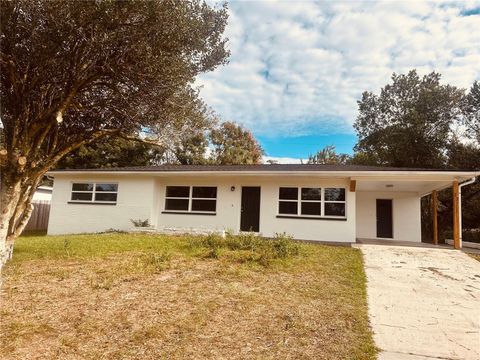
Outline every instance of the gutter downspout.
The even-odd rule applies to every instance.
[[[468,185],[472,184],[476,181],[476,177],[472,177],[471,179],[459,184],[459,210],[458,208],[459,214],[459,232],[460,244],[460,248],[462,248],[462,241],[463,235],[462,237],[463,232],[462,227],[462,187]]]

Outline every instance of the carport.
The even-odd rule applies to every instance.
[[[420,219],[415,213],[420,210],[420,199],[426,196],[431,196],[433,211],[433,234],[432,243],[438,246],[438,192],[451,187],[453,191],[453,214],[452,221],[454,248],[459,250],[462,246],[462,209],[461,196],[462,188],[473,183],[480,172],[468,171],[448,171],[412,169],[400,172],[388,172],[367,176],[357,176],[350,178],[355,181],[357,196],[356,200],[357,216],[357,242],[365,242],[371,240],[386,240],[419,242],[418,233],[418,228],[421,224]],[[402,236],[393,236],[395,228],[402,232]],[[411,203],[412,199],[417,199],[417,211]],[[407,229],[412,228],[411,237]],[[376,232],[373,230],[376,225]]]

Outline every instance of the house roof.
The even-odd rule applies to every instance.
[[[334,165],[312,164],[267,164],[245,165],[183,165],[167,164],[169,165],[122,167],[87,169],[57,169],[48,172],[52,174],[68,172],[150,172],[245,172],[303,172],[307,171],[318,172],[447,172],[474,173],[479,171],[472,170],[442,169],[410,168],[388,167],[353,165]]]

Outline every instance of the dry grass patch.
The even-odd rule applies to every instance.
[[[480,254],[469,253],[468,255],[477,260],[478,261],[480,261]]]
[[[22,238],[17,243],[14,259],[5,269],[1,308],[0,341],[3,357],[16,359],[77,358],[98,359],[189,359],[193,358],[238,359],[374,359],[376,352],[368,324],[365,283],[361,254],[357,249],[290,243],[287,238],[284,244],[274,243],[267,245],[240,238],[241,246],[215,239],[122,234]],[[216,256],[212,255],[211,241],[220,241],[214,246]]]

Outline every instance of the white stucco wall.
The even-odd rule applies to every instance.
[[[349,179],[324,179],[311,176],[307,177],[293,176],[202,176],[191,177],[174,175],[168,177],[138,176],[116,176],[56,175],[55,178],[48,234],[84,233],[105,231],[110,228],[125,230],[130,230],[132,226],[130,219],[148,219],[159,230],[176,230],[180,231],[201,230],[230,230],[238,233],[240,226],[241,186],[261,186],[260,223],[260,233],[264,236],[272,236],[276,233],[286,232],[298,239],[341,242],[355,242],[356,221],[355,210],[356,205],[355,193],[348,191]],[[309,187],[346,187],[347,219],[342,221],[322,219],[295,219],[277,218],[278,208],[278,192],[280,186]],[[169,214],[162,213],[165,205],[165,190],[167,185],[194,185],[217,186],[217,208],[216,215]],[[118,199],[116,205],[76,204],[68,204],[71,193],[71,183],[78,181],[118,182]],[[235,191],[231,191],[231,186],[235,186]]]
[[[193,178],[177,177],[157,180],[157,186],[160,190],[159,196],[157,228],[169,230],[174,229],[187,231],[196,230],[229,230],[236,233],[240,230],[241,186],[261,186],[260,212],[260,235],[270,237],[277,233],[285,232],[298,239],[324,241],[347,242],[355,242],[355,193],[348,192],[348,179],[332,179],[328,180],[311,177],[262,176],[240,177],[220,177],[197,177]],[[295,219],[277,218],[278,212],[278,192],[280,186],[307,187],[345,187],[347,202],[347,221],[320,219]],[[209,215],[163,214],[165,190],[166,185],[194,185],[217,186],[217,211],[215,216]],[[231,186],[235,186],[235,191],[231,191]]]
[[[152,177],[130,176],[104,176],[100,175],[92,176],[81,175],[71,176],[55,175],[48,229],[48,234],[63,234],[100,232],[109,229],[130,230],[133,226],[130,219],[152,219],[152,212],[154,201],[154,181]],[[71,186],[72,182],[109,182],[118,183],[118,196],[116,205],[80,204],[69,204],[71,193]]]
[[[376,199],[392,199],[393,221],[393,240],[412,241],[421,242],[421,205],[420,198],[416,192],[384,192],[358,191],[356,195],[356,204],[357,208],[356,225],[357,238],[372,239],[376,239]]]

